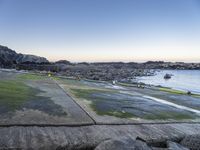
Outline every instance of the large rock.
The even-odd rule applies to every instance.
[[[104,141],[98,145],[95,149],[96,150],[151,150],[151,148],[147,146],[148,145],[144,142],[137,140],[131,139],[133,138],[124,137],[123,138],[117,139],[112,139]]]
[[[18,56],[16,52],[12,50],[7,47],[3,46],[0,45],[0,66],[7,66],[9,67],[16,63],[16,60]]]
[[[17,62],[20,63],[48,63],[49,62],[46,58],[33,55],[30,55],[18,54]]]
[[[192,150],[200,150],[200,134],[196,135],[188,135],[179,143],[182,145]]]
[[[19,54],[15,52],[15,51],[8,48],[9,47],[1,46],[0,44],[0,67],[12,67],[15,65],[13,64],[28,63],[35,63],[39,64],[44,63],[48,63],[48,60],[46,58],[33,55],[29,55]]]
[[[168,146],[168,150],[189,150],[189,149],[177,143],[170,141],[168,141],[167,144]]]
[[[60,61],[56,61],[55,64],[60,64],[71,65],[71,62],[66,60],[58,60]]]

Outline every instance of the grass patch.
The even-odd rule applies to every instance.
[[[90,98],[90,94],[97,93],[108,93],[112,92],[108,90],[94,89],[80,89],[72,88],[70,89],[74,95],[78,98],[90,99],[88,98]]]
[[[22,104],[29,99],[33,98],[36,92],[30,87],[21,82],[12,80],[7,80],[3,81],[0,81],[0,105],[6,106],[12,109],[14,109],[18,107]]]
[[[187,92],[182,91],[169,88],[160,87],[159,90],[165,92],[166,92],[174,94],[187,95],[188,95]],[[200,98],[200,95],[198,94],[191,94],[191,96],[198,97]]]
[[[53,79],[56,80],[61,80],[61,78],[56,76],[52,76]]]
[[[5,113],[19,109],[19,110],[23,108],[38,110],[49,114],[52,115],[62,116],[62,115],[66,116],[68,114],[67,113],[63,111],[61,106],[56,104],[52,101],[51,101],[49,97],[36,96],[41,91],[28,86],[26,84],[19,80],[20,81],[12,80],[0,80],[0,114]]]
[[[18,79],[31,80],[44,80],[50,78],[48,76],[33,74],[22,74],[17,76]]]
[[[97,104],[100,102],[102,102],[106,100],[104,99],[98,99],[100,98],[91,99],[91,94],[96,93],[110,93],[111,91],[102,90],[92,89],[71,89],[72,93],[76,96],[75,97],[84,99],[92,101],[91,102],[90,107],[99,115],[106,115],[113,116],[121,118],[129,118],[133,117],[133,114],[126,112],[124,112],[116,110],[101,110],[97,108]]]
[[[95,95],[104,94],[112,94],[117,93],[117,92],[98,89],[80,89],[72,88],[71,91],[74,96],[81,99],[85,99],[90,101],[89,105],[92,109],[92,110],[96,112],[96,114],[103,116],[103,115],[114,116],[120,118],[140,118],[150,120],[171,120],[169,119],[180,120],[195,119],[198,117],[194,114],[190,113],[171,111],[173,112],[161,111],[157,111],[147,112],[143,115],[142,115],[138,112],[142,111],[143,113],[143,110],[142,109],[135,113],[128,111],[127,111],[122,107],[126,101],[126,99],[115,99],[117,100],[111,98],[110,100],[110,97],[99,97]],[[136,106],[137,107],[132,109],[138,109],[136,108],[140,106]],[[126,111],[121,111],[124,110]]]
[[[61,83],[66,84],[68,86],[84,86],[84,85],[81,81],[73,79],[64,79],[62,78],[60,79]]]
[[[169,93],[178,94],[188,94],[186,92],[177,90],[174,89],[161,87],[162,88],[159,88],[160,91],[169,92]]]
[[[109,109],[111,110],[102,110],[98,109],[97,105],[99,104],[97,103],[104,103],[104,101],[108,100],[106,99],[95,98],[91,99],[90,95],[94,93],[109,93],[113,91],[102,90],[92,89],[71,89],[72,93],[76,96],[75,97],[84,99],[92,101],[91,102],[90,106],[97,114],[102,116],[103,115],[114,116],[120,118],[130,118],[134,117],[134,115],[128,112],[126,112],[115,110]]]

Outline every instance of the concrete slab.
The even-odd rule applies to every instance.
[[[84,80],[80,81],[62,79],[58,80],[59,84],[66,92],[70,94],[77,103],[94,119],[97,124],[124,124],[147,123],[154,123],[177,122],[200,122],[200,111],[197,109],[188,107],[184,102],[182,104],[180,98],[184,95],[173,95],[178,102],[179,99],[180,103],[176,103],[172,101],[167,101],[170,100],[170,94],[164,94],[163,92],[146,89],[140,89],[132,87],[128,87],[113,85],[107,82],[97,83],[99,82],[89,82]],[[200,100],[199,98],[192,98],[190,99]],[[154,97],[153,93],[158,94]]]
[[[1,105],[0,110],[0,126],[21,125],[90,125],[94,123],[90,117],[57,85],[52,79],[47,77],[29,76],[31,74],[26,74],[6,72],[1,71],[0,74],[1,78],[0,79],[0,101]],[[9,94],[7,95],[2,92],[6,92]]]

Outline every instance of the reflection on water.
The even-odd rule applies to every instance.
[[[154,76],[141,77],[137,78],[138,81],[147,84],[156,85],[160,85],[165,87],[169,87],[175,89],[186,91],[190,91],[194,93],[200,93],[200,70],[166,70],[162,71],[158,71],[156,75]],[[164,79],[165,74],[173,74],[172,78],[170,79]]]

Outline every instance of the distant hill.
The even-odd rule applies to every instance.
[[[49,63],[49,62],[46,58],[33,55],[29,55],[17,53],[13,50],[5,46],[1,46],[0,44],[0,67],[12,67],[17,64],[40,64]]]

